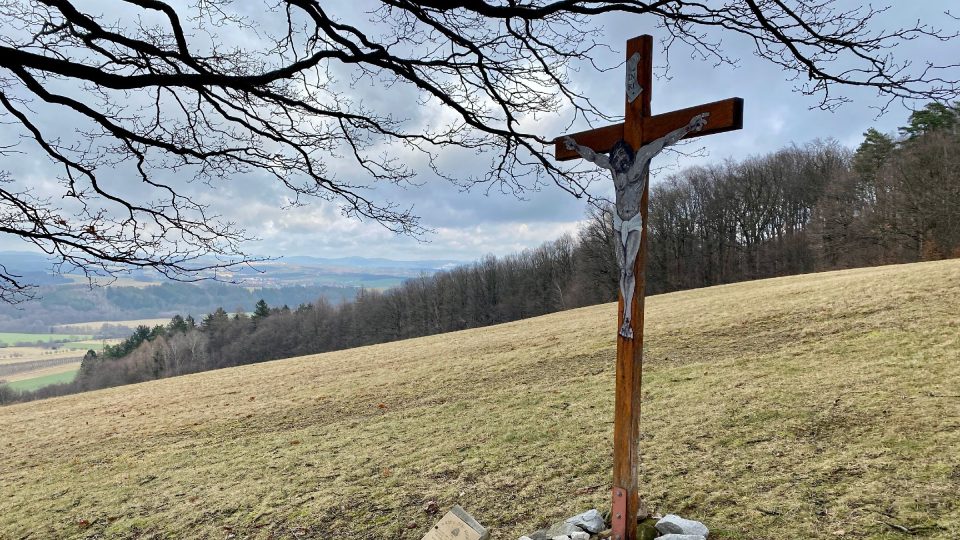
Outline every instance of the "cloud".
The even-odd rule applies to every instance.
[[[183,174],[162,177],[261,238],[247,249],[260,255],[384,256],[407,259],[426,258],[474,259],[489,253],[500,255],[536,245],[575,229],[585,210],[584,203],[551,184],[523,194],[522,198],[502,193],[498,186],[479,185],[466,192],[431,173],[423,156],[389,144],[375,150],[388,150],[404,157],[419,173],[419,186],[369,185],[369,194],[379,201],[392,201],[400,207],[411,207],[434,232],[419,240],[396,236],[377,224],[345,218],[331,202],[313,201],[308,207],[286,208],[286,190],[263,174],[239,175],[210,187],[201,183],[185,183]],[[673,49],[669,73],[662,70],[663,60],[658,48],[653,93],[654,113],[663,112],[734,96],[745,98],[745,125],[742,131],[707,137],[685,147],[689,151],[703,145],[709,152],[704,156],[663,155],[654,165],[674,165],[657,173],[654,183],[683,166],[704,165],[730,158],[741,159],[817,138],[833,138],[854,147],[869,126],[890,133],[905,122],[909,111],[901,107],[876,120],[874,107],[883,103],[868,91],[846,90],[856,101],[832,113],[812,109],[816,99],[800,95],[778,67],[753,57],[750,41],[726,34],[724,45],[730,56],[743,59],[738,68],[691,60],[682,44]],[[349,93],[352,100],[376,111],[391,111],[412,124],[439,126],[451,120],[450,112],[420,101],[410,88],[384,85],[382,81],[364,79]],[[612,116],[622,114],[623,100],[622,68],[600,73],[585,64],[572,74],[576,87]],[[11,170],[22,185],[32,185],[41,193],[56,198],[64,193],[54,180],[60,171],[33,147],[24,159],[6,159],[1,168]],[[648,29],[646,18],[619,15],[598,19],[605,30],[605,42],[617,51],[621,51],[627,39]],[[945,0],[894,6],[879,22],[892,26],[908,19],[935,20],[950,3]],[[438,164],[447,171],[463,177],[484,175],[491,156],[441,151]],[[549,137],[586,128],[586,124],[567,125],[570,115],[523,118],[523,126]],[[126,194],[149,198],[145,185],[131,180],[130,170],[119,169],[109,174],[102,172],[106,182]],[[897,55],[947,64],[950,46],[936,53],[920,50],[921,44],[909,42],[896,50]],[[45,119],[41,127],[53,136],[74,137],[72,122],[57,116]],[[330,161],[330,171],[343,180],[359,179],[353,160],[345,158]],[[352,1],[336,0],[330,12],[351,8],[351,19],[364,16]],[[255,43],[261,38],[251,32],[226,35],[232,43]],[[18,136],[17,127],[5,123],[0,126],[0,144]],[[612,197],[612,183],[603,180],[590,189],[594,195]],[[613,52],[596,59],[599,65],[614,66],[622,61],[621,52]],[[264,13],[251,9],[246,15],[265,24],[261,31],[271,30]],[[0,237],[0,247],[18,249],[23,245]]]
[[[439,258],[470,261],[489,254],[502,256],[535,246],[568,233],[575,233],[579,221],[549,221],[534,219],[511,221],[492,221],[437,227],[432,234],[421,239],[396,236],[374,223],[363,223],[331,213],[302,208],[297,210],[268,215],[259,231],[263,240],[252,245],[254,251],[274,256],[305,255],[332,257],[347,254],[371,257],[385,257],[402,260]]]

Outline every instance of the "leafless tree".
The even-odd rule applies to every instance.
[[[602,207],[588,206],[586,219],[578,231],[578,247],[574,263],[577,277],[573,286],[572,296],[576,297],[584,306],[602,301],[615,301],[619,292],[619,270],[615,252],[615,234],[613,224],[613,206],[609,204]]]
[[[552,183],[582,198],[592,178],[551,160],[549,134],[535,132],[535,119],[564,110],[591,123],[610,119],[571,83],[571,68],[590,64],[604,46],[595,16],[610,13],[637,15],[663,29],[668,50],[681,41],[708,62],[733,62],[720,45],[721,39],[738,35],[750,40],[759,56],[778,65],[825,109],[843,102],[842,86],[870,87],[889,99],[950,99],[957,95],[957,65],[913,64],[890,56],[899,44],[912,39],[950,40],[955,34],[922,24],[892,29],[876,28],[878,10],[868,7],[846,9],[834,0],[728,0],[715,2],[556,0],[372,0],[359,10],[351,3],[332,5],[316,0],[269,0],[260,8],[219,0],[203,0],[189,7],[159,0],[117,0],[96,6],[69,0],[1,0],[0,5],[0,121],[13,125],[20,140],[0,141],[5,160],[39,151],[60,167],[61,194],[39,193],[19,178],[0,176],[0,232],[34,243],[65,265],[106,276],[128,267],[153,268],[175,279],[191,279],[250,259],[242,249],[249,235],[227,217],[216,216],[186,187],[185,179],[217,185],[241,174],[258,174],[284,185],[294,206],[317,198],[338,202],[345,214],[377,222],[398,233],[418,235],[425,229],[412,211],[375,198],[370,188],[380,183],[416,183],[412,157],[417,155],[436,173],[456,183],[517,194]],[[354,89],[369,84],[441,112],[442,125],[420,121],[391,99],[367,103],[356,98]],[[442,169],[436,159],[443,152],[481,152],[492,160],[483,174],[463,177]],[[0,302],[21,300],[30,290],[16,275],[0,267]],[[74,137],[61,138],[49,127],[54,123],[75,127]],[[243,14],[262,11],[255,19]]]

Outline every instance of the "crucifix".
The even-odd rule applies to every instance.
[[[644,35],[627,41],[625,118],[623,123],[556,138],[555,158],[559,160],[586,159],[612,172],[616,193],[616,202],[613,216],[617,258],[620,266],[620,290],[617,346],[614,436],[614,461],[611,516],[613,540],[635,540],[640,499],[638,489],[638,445],[641,393],[645,268],[647,249],[646,225],[649,193],[649,164],[651,159],[666,147],[684,138],[720,133],[742,128],[743,99],[733,98],[658,115],[651,115],[652,59],[653,36]]]

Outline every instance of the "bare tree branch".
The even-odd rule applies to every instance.
[[[269,0],[257,22],[248,20],[226,0],[206,0],[188,8],[159,0],[118,0],[107,14],[73,0],[0,0],[0,120],[17,125],[20,141],[0,141],[0,155],[37,149],[60,167],[63,203],[38,196],[6,174],[0,180],[0,231],[34,243],[69,266],[108,277],[124,267],[150,267],[178,279],[194,279],[251,259],[241,249],[249,235],[189,197],[177,177],[212,184],[252,172],[273,179],[289,193],[292,205],[319,199],[337,203],[345,215],[376,222],[399,234],[422,235],[426,230],[414,212],[374,197],[373,188],[382,183],[415,184],[417,171],[405,164],[418,154],[433,173],[466,189],[478,185],[518,196],[551,184],[583,198],[593,177],[552,161],[548,134],[530,132],[537,119],[564,111],[591,124],[613,119],[578,91],[571,77],[576,65],[591,65],[605,46],[594,16],[611,12],[641,16],[663,29],[665,49],[684,42],[704,61],[736,63],[721,47],[724,36],[739,36],[752,42],[755,54],[775,64],[827,110],[845,102],[842,87],[868,87],[890,101],[956,100],[960,65],[915,64],[892,55],[898,45],[911,40],[947,41],[958,34],[919,23],[891,29],[875,27],[883,9],[868,7],[843,8],[834,0],[725,0],[721,2],[557,0],[382,0],[368,3],[368,13],[338,13],[320,0]],[[423,109],[436,110],[444,124],[426,122],[411,108],[375,106],[356,98],[355,88],[370,83],[411,98]],[[464,178],[439,167],[437,157],[445,151],[479,153],[490,157],[489,168]],[[121,175],[144,186],[150,195],[135,201],[103,180]],[[0,301],[11,301],[26,288],[16,276],[0,268]],[[55,137],[45,127],[51,116],[61,115],[77,128],[72,141]],[[352,161],[354,172],[344,173],[331,162]],[[957,22],[948,11],[944,23]]]

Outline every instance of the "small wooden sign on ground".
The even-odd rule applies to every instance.
[[[481,525],[460,506],[455,505],[440,520],[421,540],[489,540],[489,531]]]

